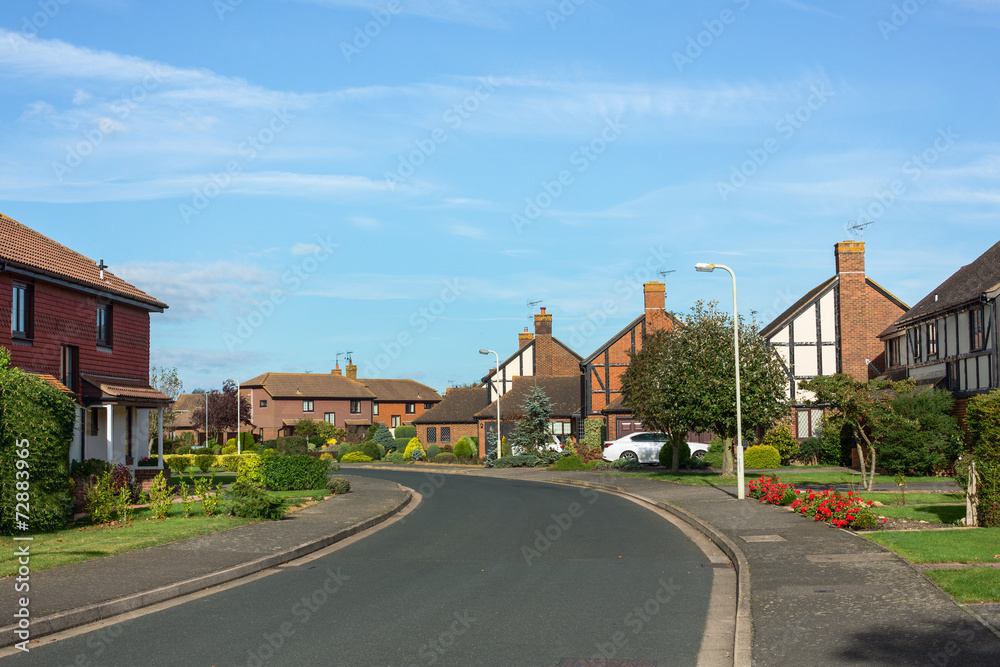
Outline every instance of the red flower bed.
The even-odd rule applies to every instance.
[[[843,495],[831,488],[826,491],[797,491],[790,485],[780,483],[776,475],[774,478],[762,477],[747,485],[747,495],[762,502],[778,505],[789,505],[792,510],[801,515],[829,523],[839,528],[872,528],[877,523],[873,513],[868,509],[873,503],[857,496],[853,491]]]

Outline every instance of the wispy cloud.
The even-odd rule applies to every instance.
[[[489,238],[489,236],[487,232],[481,228],[465,224],[456,224],[449,227],[449,231],[453,234],[458,236],[480,240],[485,240]]]
[[[463,0],[409,0],[399,4],[402,13],[438,20],[486,27],[499,28],[507,25],[512,15],[525,13],[532,14],[541,12],[553,6],[553,2],[546,0],[478,0],[474,3]],[[352,8],[370,10],[385,10],[386,4],[383,0],[297,0],[299,1],[339,8]]]

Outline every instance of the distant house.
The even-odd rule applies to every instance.
[[[512,388],[499,399],[502,437],[509,437],[522,415],[522,407],[531,390],[536,387],[544,391],[551,403],[550,431],[557,436],[570,436],[577,432],[581,414],[580,376],[552,376],[535,375],[514,378]],[[479,443],[480,457],[488,455],[487,444],[495,441],[495,428],[498,405],[494,402],[475,413]]]
[[[622,403],[621,392],[621,379],[631,360],[631,355],[641,350],[644,336],[659,330],[669,330],[680,324],[679,320],[665,309],[665,284],[654,280],[644,285],[644,312],[606,342],[587,358],[581,361],[583,413],[585,417],[598,417],[605,420],[607,428],[607,439],[612,440],[643,429],[642,425]],[[582,422],[577,436],[583,437]]]
[[[202,436],[204,428],[196,428],[193,422],[193,413],[199,409],[204,410],[206,401],[205,394],[191,394],[180,394],[171,406],[173,418],[165,427],[168,436],[172,439],[182,438],[188,433],[192,434],[196,442],[205,440]]]
[[[328,374],[296,373],[265,373],[240,384],[240,393],[249,399],[252,408],[251,421],[262,440],[269,440],[281,436],[293,435],[296,424],[303,419],[323,420],[345,430],[366,428],[372,424],[375,394],[350,375],[356,377],[357,367],[351,363],[347,368],[348,377],[338,374],[336,369]]]
[[[430,387],[410,379],[373,379],[359,378],[359,382],[375,395],[375,401],[373,405],[373,421],[384,424],[391,429],[401,425],[409,425],[421,415],[432,409],[443,400],[440,394]]]
[[[70,449],[70,459],[98,458],[132,467],[149,453],[149,411],[156,411],[160,417],[172,399],[149,386],[150,314],[163,312],[168,306],[111,273],[105,266],[70,249],[0,213],[0,320],[11,324],[0,329],[0,346],[9,349],[14,366],[39,376],[73,397],[77,404],[76,434]],[[162,454],[162,420],[158,452]],[[139,471],[157,473],[156,468]]]
[[[417,436],[426,445],[454,445],[460,437],[478,437],[476,413],[488,405],[487,390],[484,386],[467,388],[449,388],[442,401],[433,408],[413,420],[413,424],[417,429]]]
[[[959,399],[1000,387],[1000,337],[997,306],[1000,293],[1000,241],[973,262],[960,269],[914,306],[896,319],[881,335],[888,375],[896,379],[910,377],[921,383],[939,385],[953,391]]]
[[[866,381],[883,373],[887,366],[879,334],[908,309],[907,305],[866,275],[864,242],[845,241],[835,244],[836,274],[812,289],[759,332],[776,351],[783,363],[788,377],[787,396],[795,410],[794,428],[797,439],[807,438],[817,432],[822,411],[805,405],[812,396],[800,389],[800,382],[814,377],[844,373],[860,381]]]

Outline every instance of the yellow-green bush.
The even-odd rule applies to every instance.
[[[257,486],[263,485],[262,469],[263,467],[263,457],[252,453],[241,455],[237,471],[237,484],[251,484]]]
[[[236,454],[229,454],[227,455],[221,455],[216,458],[215,467],[219,467],[231,472],[237,472],[238,470],[239,464],[243,456]]]
[[[326,461],[330,461],[334,460],[334,458],[332,454],[328,452],[325,452],[320,455],[320,459]]]
[[[414,452],[419,452],[419,458],[421,459],[425,458],[426,453],[422,446],[422,444],[418,437],[412,437],[408,443],[404,452],[404,458],[407,460],[414,460]]]
[[[370,462],[374,460],[372,458],[360,452],[350,452],[344,456],[341,460],[341,462]]]
[[[764,445],[774,447],[778,452],[782,464],[786,464],[795,458],[798,454],[799,446],[798,442],[788,427],[783,425],[774,428],[768,431],[764,436],[762,443]]]
[[[744,463],[746,468],[757,469],[767,469],[780,467],[781,461],[780,455],[777,449],[768,445],[757,445],[747,449],[744,454]]]

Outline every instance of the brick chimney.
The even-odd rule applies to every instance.
[[[554,342],[552,338],[552,315],[546,313],[546,309],[542,307],[539,314],[534,314],[535,342],[534,354],[535,374],[540,375],[553,375],[554,353]]]
[[[650,333],[667,328],[669,320],[666,316],[665,305],[665,284],[658,281],[652,281],[644,284],[644,303],[646,322],[646,331]]]
[[[358,366],[350,362],[346,367],[346,376],[348,379],[355,380],[357,379],[357,374]]]
[[[342,376],[342,371],[339,366],[339,363],[331,372],[332,375]]]
[[[860,241],[843,241],[835,245],[836,268],[838,280],[839,301],[840,371],[862,382],[869,380],[869,368],[864,360],[876,358],[881,350],[881,343],[876,337],[880,331],[872,331],[871,318],[865,272],[865,243]]]
[[[534,327],[536,336],[545,335],[551,336],[552,332],[552,315],[546,313],[546,308],[542,307],[539,314],[534,315]]]
[[[522,348],[533,340],[533,334],[529,332],[527,328],[523,332],[519,334],[519,349]]]

